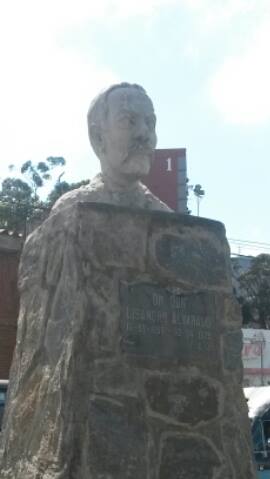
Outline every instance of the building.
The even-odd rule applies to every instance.
[[[232,278],[233,288],[235,293],[237,297],[244,295],[245,297],[245,292],[241,290],[241,288],[239,282],[239,278],[242,274],[247,272],[250,269],[253,256],[237,255],[231,257],[232,273]]]
[[[179,213],[188,213],[187,202],[187,177],[186,154],[186,148],[176,148],[174,149],[156,149],[155,152],[153,165],[148,176],[144,180],[145,185],[149,188],[151,192],[165,203],[172,209]]]
[[[19,260],[23,241],[19,235],[11,234],[5,230],[0,230],[0,380],[9,378],[9,371],[16,339],[17,321],[19,306],[19,297],[17,287],[17,280]]]
[[[270,385],[270,330],[256,329],[243,329],[243,348],[242,352],[243,370],[244,375],[243,382],[244,387],[253,386],[265,386]]]

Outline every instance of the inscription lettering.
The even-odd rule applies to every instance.
[[[139,285],[133,286],[123,285],[121,292],[122,313],[121,322],[122,333],[127,344],[131,344],[134,351],[139,354],[150,354],[170,356],[178,356],[192,354],[202,354],[206,351],[212,353],[213,358],[217,347],[217,335],[215,309],[214,303],[203,293],[186,295],[174,294],[164,288],[157,287],[152,285]]]
[[[161,307],[164,303],[164,298],[163,296],[159,294],[153,293],[152,298],[153,305],[156,306]]]

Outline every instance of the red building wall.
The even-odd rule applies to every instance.
[[[155,152],[153,164],[149,174],[143,181],[150,191],[168,205],[169,207],[178,212],[187,213],[187,203],[186,180],[186,150],[183,148],[176,148],[174,149],[156,149]]]
[[[17,319],[19,307],[19,299],[17,287],[17,276],[20,252],[16,252],[0,251],[0,379],[8,379],[11,362],[16,339]]]

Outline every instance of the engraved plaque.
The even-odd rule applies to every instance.
[[[229,265],[226,261],[225,255],[219,249],[219,243],[212,244],[207,237],[198,238],[186,237],[178,237],[174,235],[164,234],[156,243],[156,258],[161,267],[171,273],[176,277],[188,282],[194,286],[202,284],[213,285],[220,285],[226,283],[230,274]]]
[[[202,359],[206,362],[218,361],[220,348],[219,341],[219,318],[217,318],[217,299],[215,293],[176,294],[169,289],[146,283],[134,284],[120,283],[121,319],[122,351],[132,354],[172,359],[180,359],[185,363],[196,363]]]

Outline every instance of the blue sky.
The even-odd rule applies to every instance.
[[[5,178],[9,163],[20,164],[26,160],[41,161],[48,156],[65,156],[67,163],[65,179],[69,181],[93,177],[99,170],[98,162],[89,146],[86,127],[86,114],[90,101],[100,90],[114,82],[123,81],[137,82],[146,88],[155,105],[157,116],[158,148],[187,147],[188,173],[191,183],[201,183],[207,194],[201,204],[201,215],[225,222],[228,237],[270,243],[269,207],[270,147],[270,0],[135,0],[101,0],[94,2],[87,0],[39,0],[16,0],[2,4],[0,14],[0,47],[1,69],[0,90],[1,164],[0,177]],[[195,201],[191,199],[189,207],[196,213]]]

